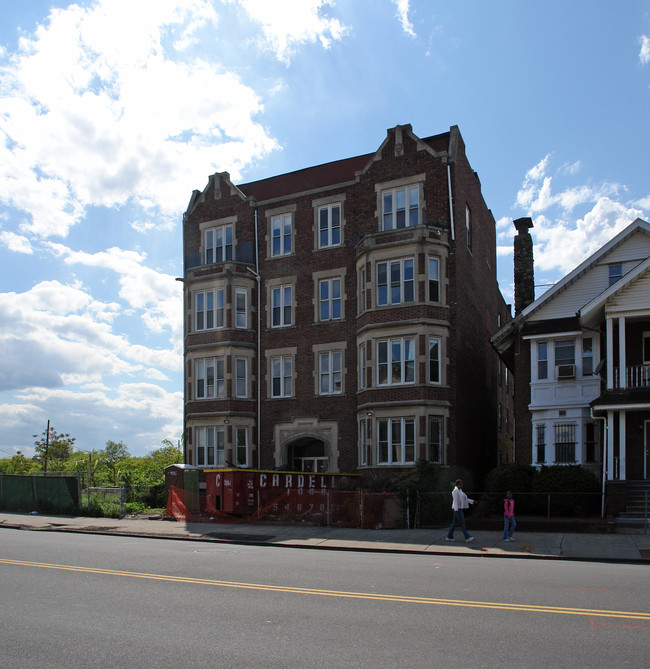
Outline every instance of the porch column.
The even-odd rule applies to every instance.
[[[610,317],[606,317],[606,344],[607,348],[606,357],[607,387],[607,389],[614,389],[614,367],[613,350],[614,352],[613,343],[613,319]]]
[[[608,428],[606,431],[606,446],[605,444],[607,461],[607,480],[614,480],[614,411],[607,411],[607,422]]]
[[[622,409],[619,413],[619,480],[626,480],[626,412]]]
[[[624,389],[626,388],[626,363],[625,340],[625,317],[621,317],[618,319],[619,323],[619,333],[618,331],[619,339],[619,388]]]

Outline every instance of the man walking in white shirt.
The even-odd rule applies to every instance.
[[[448,533],[446,537],[446,541],[455,541],[454,536],[454,530],[457,523],[459,523],[467,543],[474,542],[474,537],[469,534],[466,528],[463,509],[468,509],[470,504],[475,504],[474,500],[468,498],[462,489],[463,483],[461,479],[457,479],[455,483],[456,485],[452,492],[452,505],[453,515],[451,524]]]

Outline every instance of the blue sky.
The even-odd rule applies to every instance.
[[[512,302],[512,219],[533,216],[537,284],[552,284],[637,217],[650,217],[650,1],[444,2],[425,0],[82,0],[78,2],[25,0],[0,4],[0,458],[21,451],[33,455],[33,434],[44,431],[48,418],[57,431],[72,433],[79,449],[101,449],[108,439],[125,442],[133,455],[142,455],[158,447],[162,439],[178,440],[182,430],[182,334],[180,276],[182,272],[181,219],[193,189],[204,189],[209,174],[227,170],[235,181],[249,181],[378,149],[388,128],[409,122],[421,138],[459,126],[498,228],[500,286],[507,301]]]

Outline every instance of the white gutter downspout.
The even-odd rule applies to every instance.
[[[451,240],[453,241],[455,240],[454,221],[453,211],[452,192],[450,166],[448,163],[447,166],[448,188],[449,204],[450,222],[451,230]]]

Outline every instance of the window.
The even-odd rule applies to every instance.
[[[384,191],[382,195],[382,230],[389,230],[419,225],[419,189],[416,185],[410,187],[400,188]]]
[[[342,355],[340,351],[332,351],[319,354],[319,395],[337,394],[342,392]]]
[[[207,229],[204,232],[205,262],[207,264],[232,260],[233,244],[233,229],[231,225]]]
[[[415,462],[415,426],[414,419],[398,418],[394,419],[377,419],[377,464],[406,464]]]
[[[224,398],[224,360],[221,358],[196,359],[195,366],[196,388],[196,399],[220,398]]]
[[[415,353],[414,338],[401,338],[377,342],[377,379],[378,385],[394,385],[415,383]]]
[[[545,424],[537,424],[536,427],[537,456],[536,462],[539,464],[542,464],[546,462],[545,449]]]
[[[582,376],[593,375],[593,339],[590,337],[585,337],[582,341]]]
[[[273,398],[288,397],[292,396],[292,356],[277,356],[271,358],[271,395]]]
[[[556,423],[554,427],[555,429],[555,461],[558,463],[575,463],[576,423]]]
[[[439,259],[430,257],[428,260],[428,271],[429,301],[436,302],[440,302],[440,288],[439,265]]]
[[[429,416],[429,453],[430,461],[437,464],[445,464],[443,449],[443,416]]]
[[[236,397],[247,397],[247,362],[245,358],[235,358],[236,380]]]
[[[359,463],[361,467],[367,464],[367,424],[365,419],[362,419],[359,423]]]
[[[197,292],[195,296],[195,317],[196,331],[199,331],[223,327],[224,323],[224,306],[223,302],[224,296],[224,290],[215,290]]]
[[[612,264],[608,266],[609,274],[609,278],[608,285],[610,286],[617,282],[623,275],[623,267],[621,263],[616,264]]]
[[[292,286],[279,286],[281,287],[272,288],[271,292],[272,298],[272,327],[277,327],[290,326],[292,323]]]
[[[195,430],[196,437],[197,463],[198,466],[223,466],[225,461],[224,456],[225,433],[223,428],[212,427],[197,427]]]
[[[643,363],[646,364],[650,363],[650,332],[644,332],[643,334],[642,353]]]
[[[319,228],[319,248],[323,248],[340,245],[341,241],[341,208],[340,204],[331,204],[319,208],[318,214]]]
[[[466,218],[465,222],[466,232],[466,241],[468,250],[472,251],[472,217],[470,207],[466,204]]]
[[[596,436],[595,423],[591,422],[585,423],[585,461],[589,463],[597,462],[596,443]]]
[[[575,342],[572,340],[555,341],[555,366],[566,365],[571,365],[575,364]]]
[[[247,328],[247,294],[245,290],[241,289],[237,289],[235,295],[235,328]]]
[[[429,338],[429,383],[441,383],[440,366],[440,338]]]
[[[244,427],[236,427],[236,465],[239,467],[248,467],[248,430]]]
[[[366,388],[366,347],[365,343],[361,343],[358,348],[358,360],[359,378],[358,385],[360,391]]]
[[[548,378],[548,349],[547,342],[543,341],[537,342],[537,376],[538,380],[543,380]]]
[[[367,306],[366,299],[366,271],[365,267],[360,269],[359,277],[360,277],[359,295],[360,297],[360,312],[364,312]]]
[[[341,278],[323,280],[319,282],[319,289],[320,321],[332,320],[341,318]]]
[[[274,257],[291,254],[292,250],[292,216],[289,212],[282,215],[271,217],[271,256]]]
[[[402,259],[388,262],[380,262],[376,264],[377,278],[377,305],[397,304],[405,302],[412,302],[414,299],[414,263],[413,259]]]

